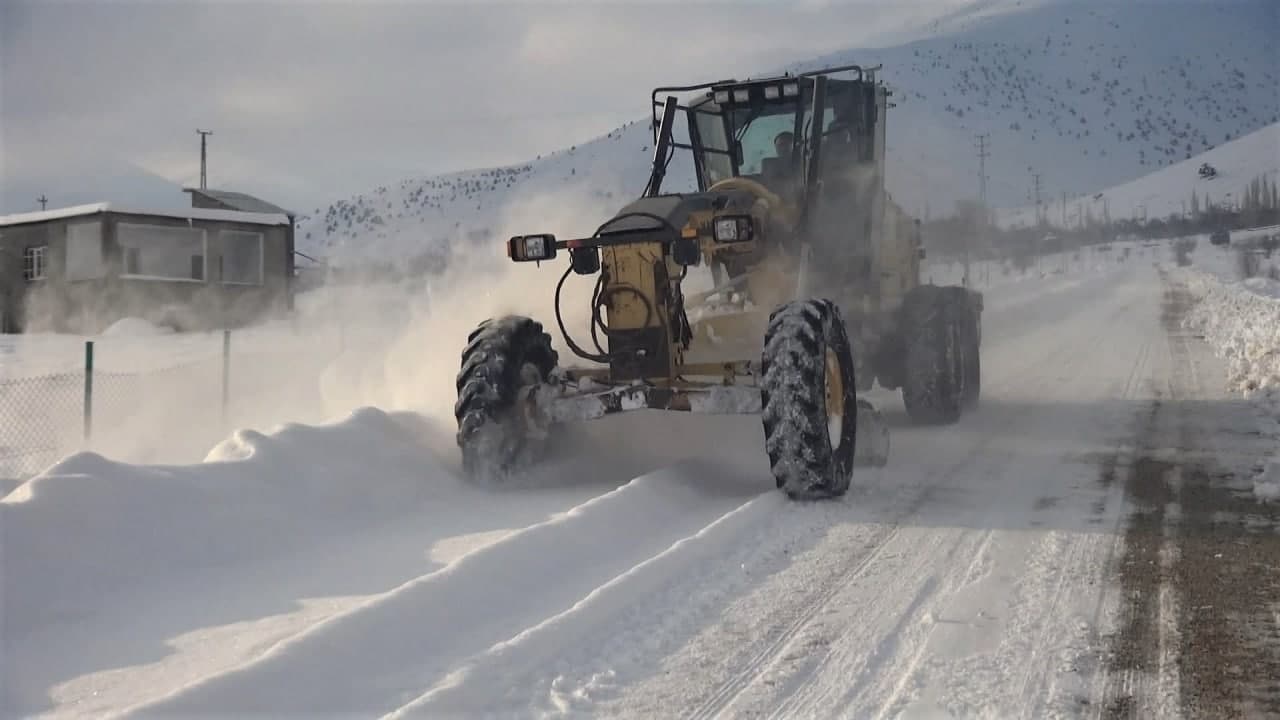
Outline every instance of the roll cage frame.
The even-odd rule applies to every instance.
[[[816,183],[821,154],[822,133],[806,132],[806,111],[811,111],[810,119],[823,117],[831,95],[841,94],[869,79],[874,82],[874,74],[881,66],[865,68],[859,65],[844,65],[798,73],[743,81],[728,79],[690,85],[657,87],[651,93],[651,125],[654,147],[653,169],[644,196],[659,195],[667,167],[676,150],[688,150],[692,154],[699,191],[705,191],[709,188],[705,159],[709,155],[726,155],[730,161],[733,178],[741,176],[743,161],[737,142],[736,133],[743,128],[734,127],[733,111],[742,108],[758,108],[769,105],[791,106],[794,114],[793,132],[797,151],[792,156],[792,163],[805,162],[800,204],[807,207],[810,187]],[[699,116],[717,117],[723,126],[727,149],[711,147],[704,142],[698,123]],[[791,83],[798,83],[799,91],[796,96],[765,99],[761,87]],[[722,106],[714,101],[716,92],[748,89],[750,100]],[[684,112],[688,127],[689,143],[674,141],[672,133],[676,112]],[[707,91],[684,104],[674,94]],[[849,72],[857,73],[855,79],[833,80],[828,76]]]

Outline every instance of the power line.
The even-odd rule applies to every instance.
[[[211,131],[197,129],[196,131],[201,137],[200,177],[200,189],[207,189],[207,156],[206,145],[207,137],[214,133]]]

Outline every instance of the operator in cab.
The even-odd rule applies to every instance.
[[[764,184],[771,190],[788,201],[794,201],[796,167],[794,160],[794,134],[789,131],[783,131],[774,137],[775,157],[766,158],[762,161],[761,178]]]

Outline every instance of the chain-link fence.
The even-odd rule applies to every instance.
[[[245,349],[236,348],[229,333],[194,341],[153,339],[140,344],[103,340],[83,342],[83,350],[63,343],[25,367],[9,368],[0,379],[0,494],[19,481],[41,472],[66,455],[81,450],[102,450],[111,457],[137,462],[197,462],[232,428],[286,420],[319,421],[323,413],[314,382],[330,357],[302,338],[270,338],[269,342],[246,343]],[[40,373],[48,365],[62,372]]]
[[[73,373],[0,380],[0,463],[0,480],[20,479],[40,471],[59,456],[65,448],[76,447],[83,437],[85,390],[85,374]]]

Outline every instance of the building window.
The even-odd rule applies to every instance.
[[[44,246],[26,247],[23,253],[23,275],[25,280],[30,281],[46,279],[48,247]]]
[[[122,277],[131,279],[203,282],[207,274],[207,241],[204,229],[188,227],[119,223],[116,231],[117,241],[122,250],[124,265]]]
[[[103,259],[102,236],[102,221],[91,222],[74,223],[67,226],[66,245],[65,279],[69,281],[96,279],[105,276],[105,264]]]
[[[261,285],[263,281],[264,239],[262,233],[242,231],[222,231],[220,235],[222,246],[221,264],[222,272],[222,282],[226,284]]]

